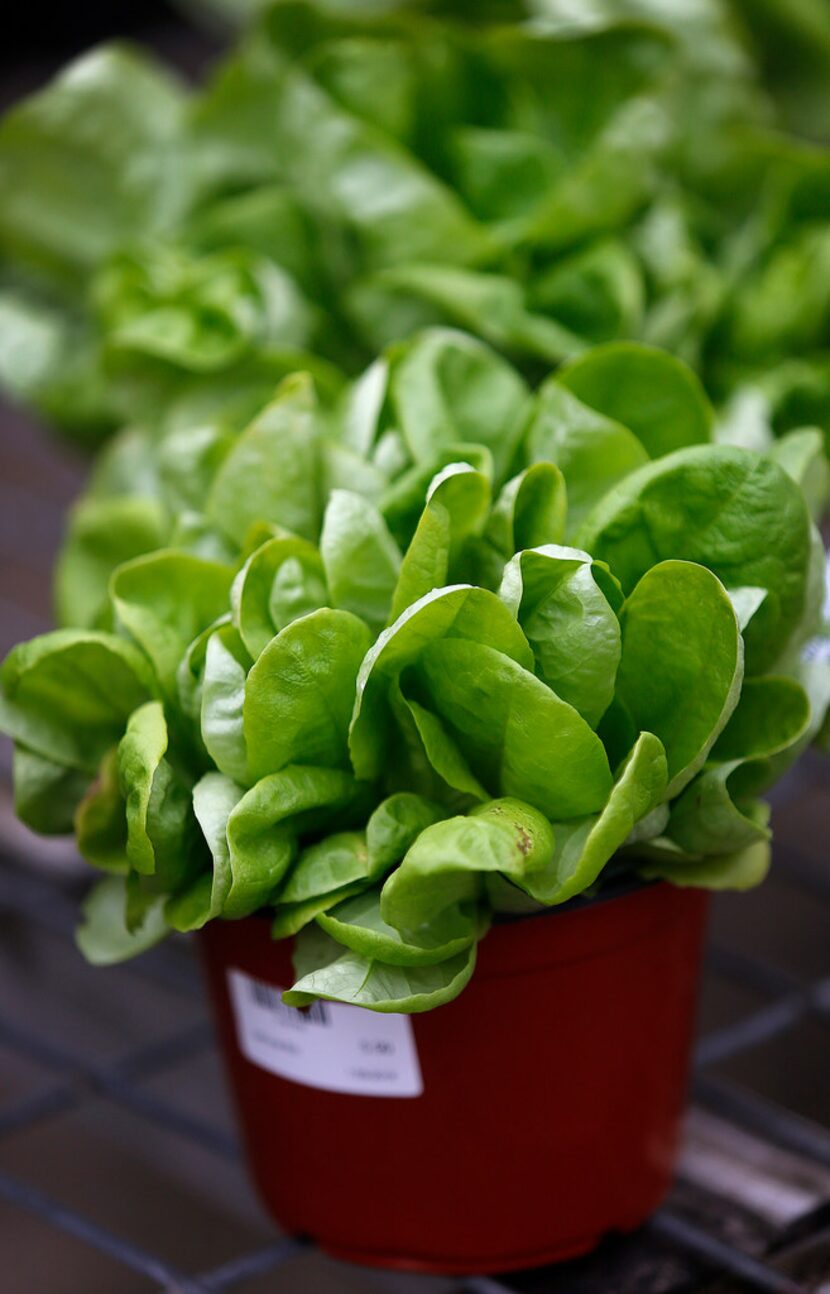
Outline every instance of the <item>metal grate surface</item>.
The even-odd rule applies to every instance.
[[[669,1294],[692,1289],[750,1289],[792,1294],[830,1290],[830,1128],[823,1109],[810,1112],[773,1100],[753,1083],[755,1068],[781,1082],[782,1068],[769,1065],[770,1049],[782,1059],[785,1081],[805,1046],[820,1048],[803,1085],[809,1100],[830,1101],[830,957],[830,871],[823,866],[823,837],[810,823],[830,823],[830,789],[826,763],[816,758],[786,788],[776,811],[781,839],[773,882],[759,911],[767,912],[771,935],[753,936],[754,949],[745,950],[730,927],[737,905],[717,912],[708,962],[709,1015],[721,1022],[703,1033],[696,1048],[695,1104],[679,1181],[668,1203],[638,1236],[608,1240],[597,1254],[576,1262],[504,1279],[477,1276],[439,1283],[430,1278],[406,1278],[406,1289],[476,1294],[609,1291]],[[138,1288],[183,1294],[262,1289],[281,1291],[311,1288],[303,1273],[314,1252],[303,1239],[264,1237],[202,1269],[169,1260],[170,1246],[109,1225],[104,1215],[79,1205],[77,1195],[44,1188],[26,1172],[26,1143],[51,1135],[70,1119],[86,1113],[99,1122],[104,1106],[164,1145],[154,1195],[163,1200],[168,1160],[195,1147],[215,1187],[238,1176],[236,1138],[217,1112],[217,1093],[199,1091],[181,1078],[183,1067],[212,1056],[212,1033],[202,1013],[199,977],[186,940],[172,943],[115,972],[84,968],[71,945],[79,894],[85,883],[73,866],[41,871],[24,862],[21,846],[11,842],[0,862],[0,925],[2,940],[0,1031],[0,1199],[67,1237],[72,1237],[145,1281]],[[807,977],[767,956],[794,900],[810,913],[819,937],[806,954],[813,968]],[[328,1288],[400,1287],[401,1279],[330,1264]],[[105,999],[106,1036],[96,1047],[80,1035],[72,1045],[74,1018],[98,1017]],[[38,1002],[22,999],[14,991],[25,975],[42,984]],[[8,1095],[20,1066],[28,1075],[19,1092]],[[818,1033],[806,1045],[799,1035],[805,1028]],[[132,1007],[146,998],[157,1005],[151,1010]],[[816,849],[804,850],[804,825]],[[733,1077],[743,1064],[750,1083]],[[97,1171],[92,1154],[85,1171]]]

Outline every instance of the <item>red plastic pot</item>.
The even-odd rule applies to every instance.
[[[636,1229],[659,1204],[671,1181],[684,1099],[706,905],[704,893],[658,884],[494,926],[481,945],[475,977],[457,1000],[435,1011],[410,1017],[387,1016],[329,1003],[306,1014],[282,1007],[274,991],[291,983],[290,945],[272,942],[264,918],[212,923],[202,934],[209,985],[253,1175],[269,1211],[287,1232],[309,1236],[333,1256],[375,1265],[446,1274],[501,1271],[563,1259],[592,1249],[607,1232]],[[362,1090],[323,1090],[310,1081]]]

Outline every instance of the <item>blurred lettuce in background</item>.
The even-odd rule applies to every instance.
[[[203,86],[191,90],[141,52],[117,46],[95,50],[7,114],[0,126],[0,381],[9,393],[88,444],[126,423],[157,435],[200,422],[237,430],[286,374],[302,367],[332,391],[383,347],[430,325],[460,326],[494,345],[532,379],[602,342],[633,338],[667,348],[697,369],[730,437],[759,446],[795,427],[830,428],[830,275],[830,170],[824,149],[781,129],[804,124],[760,74],[758,58],[786,47],[777,30],[821,55],[819,13],[764,4],[764,22],[746,21],[722,0],[576,5],[551,0],[493,5],[285,2],[219,7],[242,23],[236,47]]]

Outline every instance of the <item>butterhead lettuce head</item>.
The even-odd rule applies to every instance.
[[[297,935],[294,1005],[322,996],[384,1011],[422,1011],[452,999],[473,974],[477,944],[500,913],[536,913],[627,878],[742,889],[761,880],[768,866],[769,832],[762,794],[821,728],[830,698],[823,550],[803,491],[810,458],[799,430],[768,453],[728,444],[696,377],[667,353],[626,343],[592,349],[534,388],[498,354],[470,335],[436,328],[396,346],[338,394],[319,393],[308,373],[291,376],[239,434],[199,423],[141,445],[142,473],[129,472],[134,440],[117,441],[76,513],[60,572],[65,627],[12,650],[2,669],[2,725],[14,737],[17,812],[38,831],[74,831],[82,855],[108,875],[87,901],[78,943],[93,962],[129,957],[167,934],[256,913],[272,921],[275,938]]]

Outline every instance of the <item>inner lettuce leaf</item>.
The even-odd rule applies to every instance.
[[[743,644],[735,611],[722,585],[707,569],[693,563],[670,561],[656,564],[639,582],[622,608],[622,647],[617,688],[617,704],[636,731],[650,731],[660,738],[666,751],[670,795],[677,794],[699,769],[738,704],[743,677]],[[652,667],[660,659],[659,672]]]
[[[488,515],[491,498],[490,482],[485,474],[466,463],[451,463],[436,474],[428,488],[425,507],[401,563],[393,589],[389,619],[394,622],[407,608],[437,587],[446,586],[462,573],[465,556],[469,560],[470,543],[482,530]]]
[[[258,658],[274,636],[294,620],[326,605],[328,598],[325,569],[317,548],[308,541],[288,533],[268,540],[255,549],[235,578],[231,591],[234,620],[240,636],[252,658]]]
[[[595,573],[590,555],[576,549],[550,545],[522,550],[506,565],[498,596],[514,611],[532,647],[539,676],[556,693],[575,708],[594,729],[614,697],[621,652],[621,631],[618,612],[622,604],[621,592],[613,586],[611,574]],[[616,610],[603,591],[603,584],[617,604]]]
[[[352,761],[358,775],[373,778],[380,772],[384,750],[389,740],[389,688],[407,667],[415,664],[427,646],[445,637],[471,640],[494,648],[497,652],[532,668],[532,653],[518,625],[497,597],[486,590],[460,585],[431,591],[405,610],[391,626],[383,631],[363,659],[357,679],[355,700],[349,734],[349,747]]]
[[[399,576],[402,555],[380,512],[366,499],[350,491],[336,488],[331,492],[323,519],[320,541],[320,549],[328,588],[333,606],[353,613],[363,619],[375,632],[383,626],[387,618],[389,604]]]
[[[278,770],[292,761],[331,767],[345,766],[348,762],[348,734],[356,679],[372,639],[365,623],[349,611],[324,608],[293,621],[276,635],[258,658],[247,679],[242,710],[242,723],[250,768],[256,777]]]
[[[493,796],[513,795],[532,804],[553,818],[581,816],[599,807],[610,787],[611,776],[603,744],[578,712],[531,672],[491,647],[455,639],[445,639],[426,646],[414,670],[413,687],[421,691],[449,731],[477,777]]]

